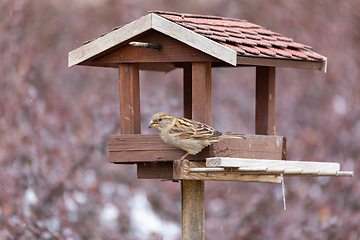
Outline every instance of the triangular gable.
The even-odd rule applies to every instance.
[[[68,66],[71,67],[82,63],[92,58],[100,56],[106,52],[117,47],[122,43],[132,38],[148,31],[152,29],[160,32],[177,40],[220,60],[230,64],[236,67],[237,56],[237,52],[214,41],[181,26],[153,13],[151,13],[118,29],[112,31],[70,52]]]

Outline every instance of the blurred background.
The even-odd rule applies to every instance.
[[[150,10],[160,10],[222,16],[248,20],[310,46],[317,52],[329,58],[327,74],[317,70],[277,69],[276,96],[276,133],[287,138],[287,158],[293,160],[340,162],[342,170],[354,170],[354,178],[329,178],[293,177],[285,178],[287,210],[283,210],[281,184],[230,182],[205,182],[206,204],[206,239],[360,239],[360,192],[359,165],[360,144],[360,4],[358,0],[302,0],[241,1],[237,0],[146,1],[134,0],[2,0],[0,6],[0,239],[181,239],[181,217],[180,184],[155,180],[137,180],[135,166],[108,164],[108,135],[119,134],[119,99],[117,70],[82,66],[67,68],[68,52],[112,29],[138,19]],[[221,131],[232,131],[254,134],[255,69],[251,68],[213,69],[213,126]],[[143,133],[155,133],[146,128],[150,116],[157,111],[167,111],[175,115],[182,115],[182,70],[175,70],[169,73],[141,72],[141,104]]]

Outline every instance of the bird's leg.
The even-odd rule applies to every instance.
[[[188,153],[187,153],[181,157],[180,161],[181,161],[185,160],[185,156],[186,157],[190,154]]]

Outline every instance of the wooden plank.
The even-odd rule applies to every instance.
[[[128,163],[151,162],[172,161],[176,159],[180,159],[185,153],[184,151],[170,146],[164,143],[158,135],[123,134],[121,135],[113,135],[109,136],[109,161],[113,163]],[[280,160],[284,159],[285,143],[285,138],[280,136],[248,135],[248,139],[226,139],[213,144],[195,156],[189,155],[186,159],[193,160],[204,160],[209,157],[233,157],[259,159],[273,159]]]
[[[205,212],[204,201],[204,181],[181,181],[182,209],[182,230],[183,240],[198,240],[205,239],[204,234]]]
[[[140,110],[140,97],[139,74],[139,64],[120,64],[119,68],[120,102],[120,126],[122,134],[137,134],[141,133]]]
[[[129,40],[126,43],[133,41],[140,42],[157,44],[162,46],[161,50],[152,49],[148,48],[141,48],[132,46],[128,44],[104,56],[93,61],[95,65],[100,65],[126,63],[146,63],[189,62],[195,62],[212,61],[216,62],[221,61],[213,57],[176,40],[161,33],[152,30],[147,34],[140,37],[136,37]]]
[[[263,135],[275,135],[275,67],[256,67],[256,105],[255,128],[255,133]]]
[[[256,57],[249,57],[237,56],[237,66],[258,66],[279,67],[291,68],[310,69],[314,69],[320,70],[326,73],[326,69],[327,61],[301,61],[297,60],[281,59],[266,58]]]
[[[145,16],[144,16],[139,19],[132,22],[116,30],[112,31],[107,34],[88,43],[70,52],[68,58],[68,67],[71,67],[81,63],[89,59],[99,55],[107,50],[111,49],[123,42],[132,38],[133,37],[151,29],[152,25],[152,15],[150,14]]]
[[[227,168],[213,167],[209,168],[204,167],[190,168],[185,173],[191,177],[194,173],[199,174],[199,173],[212,174],[216,173],[215,177],[220,174],[224,174],[224,178],[229,175],[234,175],[240,173],[242,177],[244,174],[248,175],[266,176],[275,174],[279,175],[280,174],[286,176],[308,176],[319,177],[323,176],[350,177],[354,175],[352,171],[330,171],[326,170],[322,171],[314,170],[306,170],[299,168],[292,169],[276,168],[252,167]]]
[[[153,28],[158,31],[188,45],[205,53],[211,56],[221,60],[230,64],[236,67],[237,61],[237,52],[214,41],[177,24],[155,14],[154,14],[152,19],[153,23]]]
[[[281,183],[281,178],[277,175],[272,175],[240,174],[236,174],[229,172],[191,172],[191,170],[196,168],[208,170],[205,165],[205,162],[195,162],[183,161],[175,160],[174,163],[174,168],[173,179],[182,180],[192,180],[215,181],[233,181],[256,182]]]
[[[271,170],[272,169],[278,170],[283,172],[284,169],[289,170],[296,170],[296,172],[303,171],[340,171],[340,164],[331,162],[321,162],[299,161],[284,161],[280,160],[258,159],[232,158],[226,158],[220,157],[222,158],[207,158],[206,163],[206,167],[211,167],[234,168],[244,168],[242,167],[251,168],[263,168]]]

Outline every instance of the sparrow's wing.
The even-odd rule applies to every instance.
[[[194,121],[184,118],[178,118],[178,119],[174,126],[170,129],[169,133],[172,134],[176,135],[176,137],[180,140],[184,139],[205,140],[212,140],[217,138],[222,135],[222,133],[207,125],[199,122]]]

